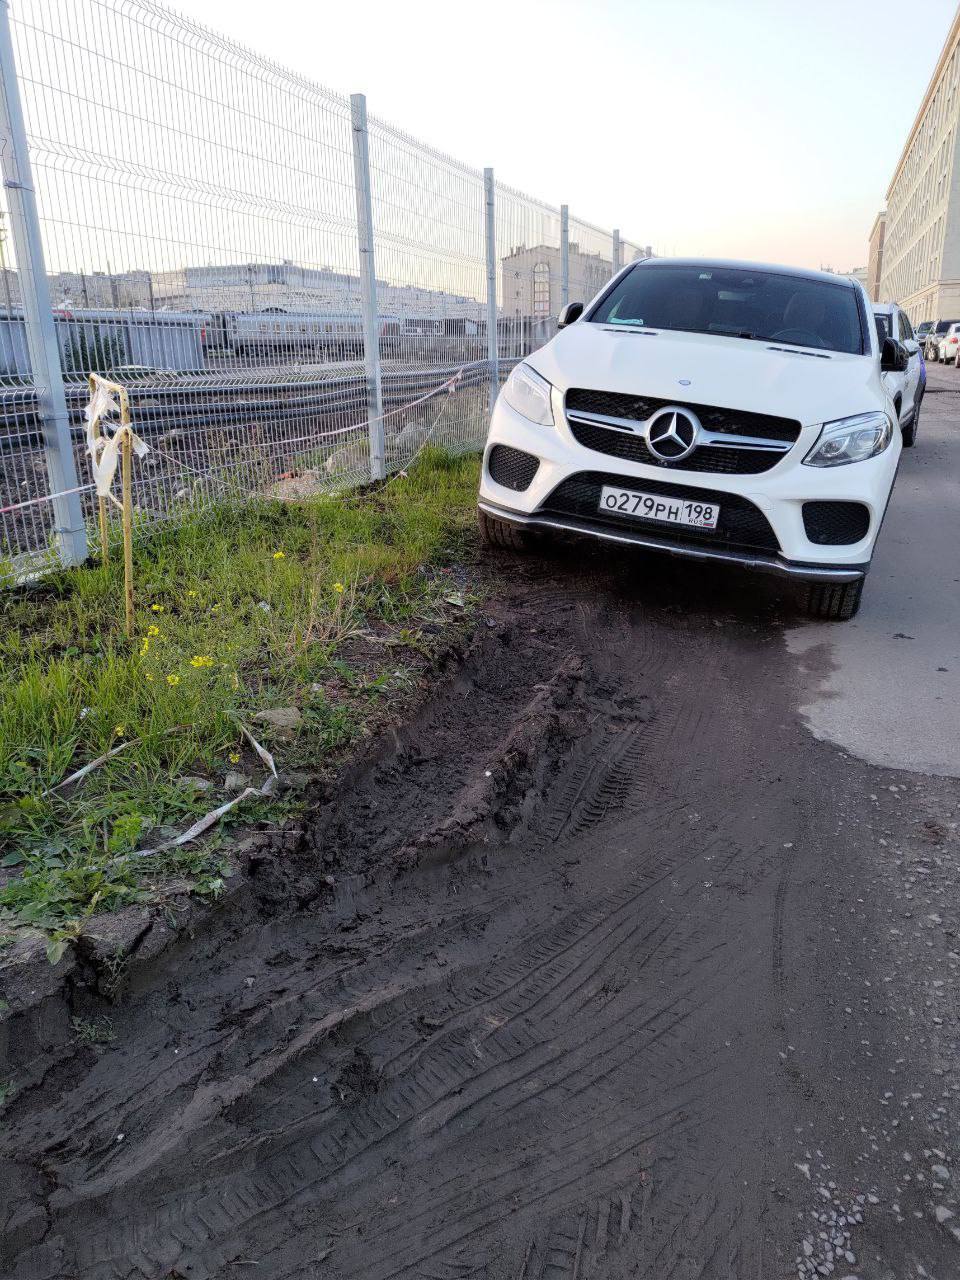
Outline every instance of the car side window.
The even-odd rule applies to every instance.
[[[900,312],[900,323],[902,340],[913,340],[915,335],[906,313]]]

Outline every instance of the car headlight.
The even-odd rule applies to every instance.
[[[828,467],[847,464],[868,459],[882,452],[888,445],[892,437],[892,422],[886,414],[879,412],[870,412],[824,424],[820,437],[804,459],[806,465]]]
[[[506,402],[519,414],[532,422],[547,426],[553,426],[554,422],[551,404],[551,384],[534,371],[529,364],[521,363],[515,367],[509,376],[500,393]]]

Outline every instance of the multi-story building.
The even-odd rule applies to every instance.
[[[153,287],[157,305],[173,310],[256,312],[265,310],[358,312],[361,307],[361,285],[359,276],[323,268],[306,267],[290,262],[253,262],[188,267],[153,274]],[[380,314],[450,318],[476,318],[484,312],[480,301],[448,292],[409,285],[395,285],[379,279],[376,285]]]
[[[502,287],[502,310],[505,316],[519,315],[540,318],[555,316],[561,308],[561,251],[557,245],[516,246],[501,261]],[[569,295],[571,301],[589,301],[610,278],[613,268],[612,260],[605,258],[599,253],[587,253],[574,241],[568,247]],[[624,253],[623,264],[637,256],[651,256],[652,250],[648,248]]]
[[[887,212],[879,284],[879,301],[898,301],[915,323],[960,314],[960,167],[958,163],[960,92],[960,11],[958,7],[931,79],[904,146],[887,193]]]
[[[872,301],[876,302],[880,301],[880,286],[883,263],[883,257],[887,215],[886,210],[882,210],[877,216],[870,234],[866,287],[868,294]]]

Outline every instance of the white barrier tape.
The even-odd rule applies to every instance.
[[[424,449],[431,443],[433,435],[443,415],[446,406],[442,406],[433,422],[427,430],[425,437],[404,466],[387,481],[386,488],[393,484],[396,480],[407,477],[408,470],[416,461]]]
[[[290,445],[302,443],[318,444],[327,439],[366,430],[371,422],[377,422],[407,411],[431,399],[445,391],[452,393],[463,376],[466,366],[462,366],[451,378],[419,397],[395,408],[346,427],[300,437],[261,441],[250,441],[244,447],[260,447],[279,451]]]
[[[202,479],[216,478],[213,471],[201,472],[178,458],[154,446],[149,446],[128,427],[120,427],[112,437],[92,437],[95,401],[99,407],[98,418],[108,411],[117,411],[117,404],[99,383],[96,392],[84,410],[88,425],[87,434],[87,445],[96,482],[26,500],[0,507],[0,515],[52,501],[58,498],[95,489],[99,496],[108,497],[116,503],[110,490],[115,473],[124,430],[129,431],[135,452],[139,458],[151,451]],[[319,443],[326,439],[359,431],[367,427],[370,421],[379,421],[409,410],[445,391],[452,392],[462,378],[466,366],[462,366],[450,379],[418,398],[374,418],[349,426],[320,434],[266,442],[249,442],[279,451],[297,443]],[[103,453],[98,461],[97,451]],[[106,488],[101,488],[101,477]]]
[[[40,794],[45,798],[68,786],[73,783],[77,782],[111,758],[140,743],[143,739],[135,738],[127,741],[98,757]]]
[[[274,779],[278,779],[278,775],[273,755],[254,738],[252,734],[242,722],[237,721],[238,726],[244,736],[248,741],[261,759],[267,766]]]
[[[114,399],[102,384],[97,382],[84,411],[87,422],[87,446],[97,494],[101,498],[108,498],[119,506],[111,491],[120,455],[120,448],[125,438],[129,437],[134,451],[140,459],[150,451],[148,445],[140,439],[128,424],[119,424],[110,435],[95,435],[95,427],[102,424],[102,420],[108,413],[119,412],[119,407]]]
[[[133,858],[142,858],[156,855],[190,843],[220,820],[229,811],[250,796],[268,798],[275,794],[279,783],[279,778],[273,756],[255,738],[242,722],[237,721],[238,727],[271,773],[261,788],[247,787],[240,794],[225,802],[199,819],[180,835],[151,849],[137,850],[112,860],[116,863]]]
[[[58,498],[87,491],[95,488],[95,484],[88,484],[49,494],[0,507],[0,515],[19,510],[35,505],[51,502]]]

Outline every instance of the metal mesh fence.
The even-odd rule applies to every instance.
[[[94,498],[85,456],[83,411],[88,371],[102,372],[129,388],[134,425],[152,452],[135,467],[135,506],[141,527],[192,506],[235,495],[294,497],[370,479],[372,382],[376,377],[387,471],[403,467],[428,440],[459,449],[480,447],[485,433],[490,378],[484,176],[372,117],[366,128],[375,273],[375,349],[365,337],[362,279],[362,214],[351,102],[147,0],[17,0],[10,27],[59,359],[65,389],[74,475],[84,523],[94,527]],[[0,582],[21,579],[49,563],[57,551],[48,464],[51,438],[27,334],[26,291],[35,288],[27,262],[18,265],[6,207],[0,235]],[[611,233],[570,219],[568,289],[564,289],[561,212],[497,183],[495,189],[496,344],[501,378],[514,362],[552,336],[563,296],[586,300],[609,278],[613,260]]]

